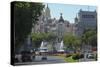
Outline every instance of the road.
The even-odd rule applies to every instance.
[[[82,58],[84,59],[79,59],[79,62],[86,62],[91,61],[95,61],[95,59],[89,59],[85,58],[87,59]]]
[[[64,61],[64,59],[60,57],[54,56],[47,56],[47,60],[41,60],[41,56],[36,56],[35,60],[32,61],[34,62],[25,62],[15,63],[15,65],[29,65],[42,64],[47,64],[60,63],[66,63],[66,61]]]

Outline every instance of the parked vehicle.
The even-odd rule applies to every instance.
[[[88,55],[87,53],[87,58],[90,59],[94,59],[94,54],[90,53]]]
[[[42,56],[42,60],[47,60],[47,56]]]

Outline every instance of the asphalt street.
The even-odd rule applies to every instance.
[[[65,59],[55,56],[47,56],[47,60],[42,60],[42,58],[41,60],[42,56],[36,56],[35,60],[32,61],[34,62],[25,62],[15,63],[15,65],[24,65],[33,64],[31,65],[40,64],[47,64],[60,63],[67,63],[67,62],[63,60]]]

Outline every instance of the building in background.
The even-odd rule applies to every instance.
[[[33,34],[35,31],[35,33],[39,32],[37,33],[46,33],[50,32],[55,34],[56,35],[60,37],[60,39],[62,39],[62,35],[63,36],[69,33],[72,33],[72,29],[73,23],[72,25],[69,21],[65,20],[64,19],[61,12],[60,17],[59,19],[53,18],[51,18],[50,10],[48,6],[49,5],[47,5],[42,12],[41,17],[40,15],[38,19],[40,19],[38,21],[34,26],[32,30]],[[62,40],[60,40],[60,41],[61,41]]]
[[[75,19],[75,25],[74,29],[76,31],[74,31],[76,36],[81,37],[84,32],[85,31],[89,29],[96,29],[97,27],[97,12],[95,11],[83,11],[81,8],[78,14]],[[81,47],[81,52],[84,53],[85,51],[85,53],[91,52],[93,47],[91,45],[87,44],[85,44],[83,43]],[[88,54],[86,54],[86,55],[87,55]]]
[[[97,26],[97,12],[95,11],[82,11],[82,10],[81,8],[79,12],[77,17],[76,15],[75,22],[75,33],[77,36],[81,36],[84,31],[84,30],[89,29],[95,29]]]

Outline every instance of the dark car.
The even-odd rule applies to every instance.
[[[42,56],[42,60],[47,60],[47,56]]]
[[[33,60],[31,58],[32,54],[30,51],[23,51],[21,52],[22,58],[22,62],[29,62]]]

